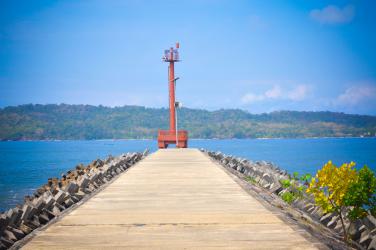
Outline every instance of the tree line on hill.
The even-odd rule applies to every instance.
[[[147,108],[139,106],[110,107],[86,105],[51,104],[45,105],[33,104],[11,106],[0,109],[0,140],[37,140],[66,139],[131,139],[156,138],[158,129],[168,129],[168,108]],[[182,108],[178,110],[179,122],[178,127],[189,131],[190,138],[216,138],[220,139],[231,138],[290,138],[313,137],[341,137],[364,136],[376,136],[376,116],[355,115],[333,112],[315,112],[281,111],[259,114],[254,114],[238,109],[223,109],[215,111],[210,111],[199,109]]]

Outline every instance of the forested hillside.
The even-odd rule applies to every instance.
[[[156,138],[158,128],[166,129],[168,125],[168,110],[164,108],[148,108],[137,106],[109,107],[85,105],[34,105],[30,104],[0,109],[0,140],[57,139],[107,139]],[[211,111],[184,108],[179,110],[179,128],[188,130],[191,138],[275,138],[318,137],[351,136],[374,136],[376,132],[376,116],[353,115],[330,112],[311,112],[281,111],[264,114],[251,114],[245,111],[234,109]]]

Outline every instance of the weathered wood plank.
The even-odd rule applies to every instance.
[[[243,249],[315,249],[320,243],[309,241],[293,228],[284,222],[247,193],[221,168],[199,151],[195,149],[170,149],[160,150],[146,158],[121,176],[104,190],[56,223],[52,225],[32,239],[24,248],[29,249],[45,249],[49,248],[60,249],[75,248],[79,249],[110,248],[165,248],[175,249],[183,248],[216,249],[220,248]]]

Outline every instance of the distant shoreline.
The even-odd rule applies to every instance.
[[[168,129],[168,109],[149,109],[144,107],[130,106],[111,108],[82,105],[23,105],[0,109],[0,140],[40,140],[47,141],[78,138],[87,139],[120,139],[128,138],[144,140],[156,138],[158,129]],[[279,111],[261,114],[252,114],[243,110],[235,109],[226,109],[215,111],[209,111],[197,109],[182,108],[179,112],[179,121],[178,128],[187,130],[190,138],[200,139],[205,138],[217,139],[222,138],[231,139],[235,138],[248,139],[310,138],[337,137],[369,137],[376,136],[376,116],[356,115],[325,111],[315,112],[289,111]]]
[[[308,139],[371,139],[371,138],[375,139],[376,137],[376,136],[367,136],[369,137],[360,136],[342,137],[344,136],[340,137],[293,137],[287,138],[283,137],[267,138],[262,137],[258,138],[191,138],[188,140],[196,140],[194,141],[203,140],[292,140],[297,139],[301,140]],[[61,142],[70,141],[155,141],[158,139],[143,138],[141,139],[50,139],[40,140],[36,139],[14,140],[0,140],[0,142],[56,142],[63,141]]]

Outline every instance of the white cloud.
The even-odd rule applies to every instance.
[[[241,98],[241,102],[244,104],[252,103],[264,100],[266,98],[262,95],[256,95],[252,93],[248,93],[246,94]]]
[[[335,104],[345,106],[356,106],[356,105],[369,100],[372,99],[376,98],[376,86],[372,85],[359,85],[357,86],[353,86],[346,89],[344,93],[340,94],[335,101]]]
[[[310,90],[310,86],[306,85],[299,85],[292,90],[288,92],[287,96],[290,100],[295,101],[301,101],[305,99]]]
[[[289,91],[283,91],[279,85],[274,85],[272,88],[267,90],[262,94],[246,93],[246,94],[242,96],[241,101],[243,104],[247,104],[257,102],[268,100],[283,100],[300,101],[304,100],[307,96],[310,90],[310,86],[306,85],[297,85],[296,87]]]
[[[282,91],[279,85],[274,85],[272,89],[266,91],[264,95],[265,95],[266,98],[278,98],[282,96]]]
[[[353,5],[348,5],[342,8],[338,7],[334,5],[330,5],[322,9],[315,9],[310,12],[310,17],[314,20],[322,24],[340,24],[347,23],[351,22],[354,17],[355,13],[355,9]]]

